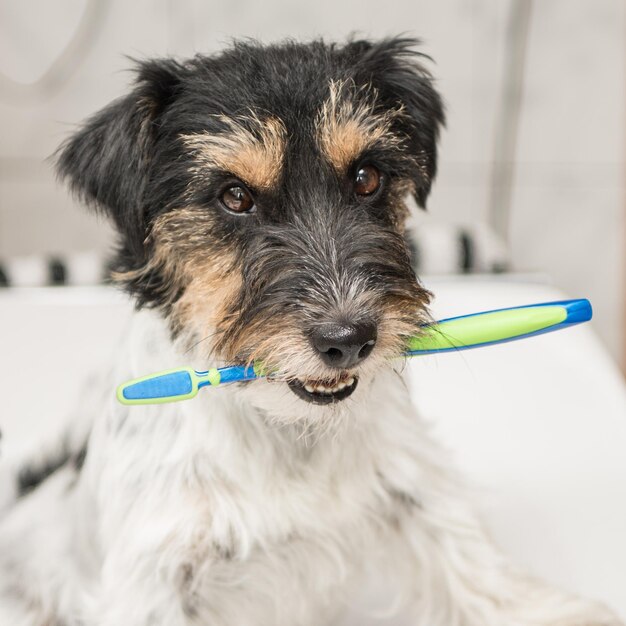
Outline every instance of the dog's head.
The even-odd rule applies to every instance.
[[[410,40],[393,39],[380,42],[354,41],[344,45],[286,43],[267,47],[243,42],[214,57],[199,56],[184,63],[162,60],[140,63],[134,90],[96,115],[61,148],[58,170],[82,197],[112,217],[122,239],[115,274],[142,306],[158,307],[166,317],[175,336],[205,352],[207,362],[244,363],[259,361],[279,373],[290,398],[335,406],[354,392],[357,384],[402,350],[406,341],[425,319],[429,296],[414,276],[404,238],[405,198],[410,192],[423,206],[436,171],[436,143],[443,116],[442,103]]]

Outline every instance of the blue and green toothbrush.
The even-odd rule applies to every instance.
[[[587,299],[575,299],[514,307],[483,312],[445,319],[423,326],[423,331],[409,340],[404,355],[408,357],[460,350],[496,344],[529,337],[568,327],[591,320],[593,308]],[[160,372],[123,383],[117,389],[117,398],[122,403],[128,405],[166,403],[194,398],[200,389],[206,386],[214,387],[225,384],[252,380],[268,376],[262,366],[256,363],[251,366],[237,365],[198,371],[189,366]]]

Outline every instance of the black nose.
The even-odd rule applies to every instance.
[[[338,368],[347,368],[355,366],[370,355],[374,347],[377,336],[376,324],[370,321],[347,324],[337,324],[331,323],[318,326],[311,334],[311,342],[325,364]]]

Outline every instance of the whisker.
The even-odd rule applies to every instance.
[[[195,342],[188,347],[187,350],[185,350],[183,354],[187,354],[188,353],[202,343],[214,337],[219,331],[218,332],[217,330],[212,333]]]

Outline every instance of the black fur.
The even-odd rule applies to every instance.
[[[41,465],[33,466],[27,466],[21,469],[17,477],[18,485],[18,496],[21,497],[29,493],[46,480],[50,476],[66,464],[70,460],[70,456],[64,449],[57,454],[46,458]]]
[[[35,489],[40,485],[48,478],[60,469],[70,465],[75,472],[79,473],[82,469],[87,452],[86,443],[78,452],[72,453],[69,446],[63,445],[54,453],[42,458],[40,463],[22,467],[17,476],[17,489],[18,497],[23,497]]]
[[[422,157],[421,167],[398,158],[403,155],[382,155],[393,177],[395,168],[407,170],[397,173],[414,181],[417,200],[424,205],[436,170],[436,141],[443,118],[443,105],[420,61],[422,56],[413,50],[416,41],[408,39],[388,39],[380,42],[354,41],[342,46],[317,41],[309,44],[287,43],[264,47],[254,43],[240,43],[214,57],[198,56],[181,64],[172,60],[158,60],[139,63],[134,90],[95,115],[62,147],[58,159],[58,171],[84,199],[112,217],[121,235],[120,250],[114,265],[118,272],[141,268],[151,254],[145,240],[155,216],[191,201],[186,195],[190,185],[190,156],[181,143],[179,135],[207,131],[218,133],[224,129],[216,115],[247,116],[253,111],[261,115],[269,113],[282,119],[290,134],[289,174],[303,188],[319,169],[317,154],[310,140],[312,119],[328,93],[329,80],[351,79],[356,86],[372,85],[379,94],[378,106],[382,108],[404,107],[408,115],[398,120],[396,131],[406,139],[406,154]],[[158,275],[130,287],[141,304],[163,304],[163,289]],[[214,210],[216,190],[209,180],[205,188],[199,189],[191,200]],[[227,239],[241,235],[241,220],[224,218],[219,236]],[[270,220],[281,220],[278,207]]]

